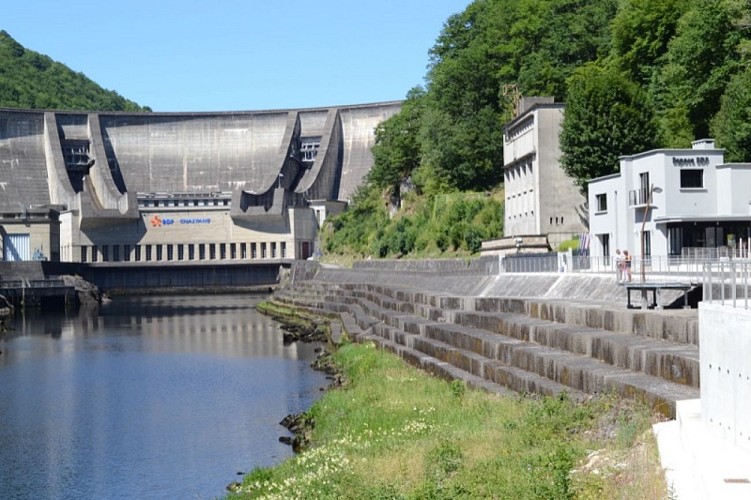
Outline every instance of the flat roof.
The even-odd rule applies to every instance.
[[[742,215],[684,215],[655,217],[655,223],[669,223],[692,222],[723,222],[727,221],[731,222],[736,221],[746,221],[751,222],[751,214],[746,214]]]

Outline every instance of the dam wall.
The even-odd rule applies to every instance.
[[[158,262],[162,265],[203,265],[202,260],[307,259],[313,252],[318,228],[329,212],[349,201],[374,163],[370,149],[374,144],[377,125],[400,111],[401,101],[381,103],[279,110],[185,113],[138,113],[0,109],[0,230],[16,248],[5,260],[24,260],[47,240],[43,253],[51,259],[67,262]],[[37,237],[27,230],[29,213],[44,207],[50,213],[43,225],[50,238]],[[180,229],[196,229],[195,238],[182,235]]]

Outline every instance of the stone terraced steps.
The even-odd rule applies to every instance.
[[[427,371],[445,378],[466,380],[470,385],[498,393],[506,392],[505,387],[524,393],[556,394],[566,391],[579,400],[589,394],[611,391],[647,401],[669,417],[675,414],[675,400],[699,398],[699,350],[694,344],[674,342],[643,336],[531,317],[529,313],[540,316],[541,307],[533,307],[521,300],[493,300],[426,293],[389,287],[359,284],[352,285],[302,281],[293,287],[278,290],[272,300],[339,316],[347,333],[358,341],[369,340]]]

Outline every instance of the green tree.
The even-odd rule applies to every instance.
[[[514,78],[525,95],[549,95],[560,101],[565,98],[566,80],[578,66],[605,56],[610,48],[610,23],[617,11],[618,0],[600,0],[585,2],[578,0],[533,0],[520,3],[520,14],[511,29],[512,36],[518,40],[515,56],[518,66]]]
[[[500,35],[494,13],[503,14],[495,1],[471,3],[465,11],[450,17],[430,52],[431,64],[427,78],[428,88],[426,103],[428,110],[424,115],[420,137],[422,157],[431,174],[422,176],[423,179],[434,177],[424,188],[439,186],[443,189],[470,189],[474,187],[494,185],[499,181],[502,164],[502,107],[499,97],[498,75],[504,60],[504,54],[496,49]]]
[[[667,105],[661,122],[667,145],[686,147],[691,140],[708,136],[711,119],[720,107],[720,101],[729,80],[739,69],[739,56],[736,50],[743,37],[740,29],[733,21],[738,14],[732,3],[722,0],[692,0],[691,6],[679,20],[674,38],[670,41],[665,57],[667,62],[663,69],[660,83],[663,88],[658,91],[665,94],[660,100]]]
[[[611,174],[619,171],[618,156],[637,153],[657,146],[657,131],[650,108],[646,103],[645,92],[618,70],[611,66],[601,66],[591,63],[577,70],[568,81],[568,98],[560,138],[560,145],[562,153],[561,163],[563,168],[582,190],[586,189],[587,181],[593,178]]]
[[[657,70],[663,65],[662,59],[667,51],[668,45],[675,34],[677,25],[687,6],[689,0],[625,0],[612,22],[612,41],[613,53],[620,68],[626,72],[632,80],[643,85],[648,85]]]
[[[112,91],[104,89],[81,73],[76,73],[64,65],[36,52],[27,50],[17,42],[5,31],[0,31],[0,107],[6,107],[40,109],[63,109],[109,111],[148,111],[150,108],[144,108]]]
[[[367,181],[382,190],[388,190],[391,195],[400,198],[400,185],[410,177],[412,173],[420,164],[421,160],[420,145],[418,139],[424,107],[424,90],[418,87],[409,91],[406,99],[402,105],[400,112],[378,125],[375,131],[375,144],[372,149],[374,163],[367,177]]]
[[[483,190],[500,182],[503,162],[503,124],[513,117],[513,107],[504,99],[503,90],[506,85],[516,84],[523,95],[552,95],[560,100],[565,96],[565,80],[579,65],[605,55],[609,49],[609,22],[617,12],[617,0],[486,0],[473,2],[464,11],[449,18],[430,53],[431,64],[427,78],[426,106],[420,140],[423,164],[417,177],[428,190],[434,189]]]
[[[746,68],[731,79],[722,98],[720,110],[715,116],[711,124],[712,134],[717,140],[718,146],[726,149],[726,160],[733,162],[751,162],[751,66],[746,66]]]

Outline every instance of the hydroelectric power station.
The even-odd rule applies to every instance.
[[[399,111],[401,103],[395,102],[294,110],[199,113],[156,113],[82,112],[0,109],[0,229],[3,261],[41,261],[43,274],[78,274],[105,288],[212,287],[270,284],[275,281],[280,266],[314,255],[317,230],[327,215],[342,211],[373,164],[371,153],[377,125]]]

